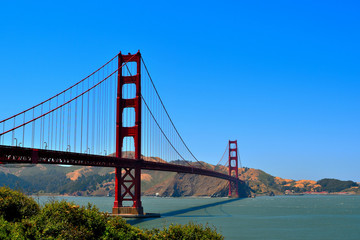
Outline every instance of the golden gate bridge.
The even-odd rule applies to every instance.
[[[80,81],[52,97],[36,105],[10,117],[0,121],[0,162],[8,164],[49,164],[115,167],[115,199],[112,214],[121,214],[144,215],[141,199],[141,169],[195,174],[215,177],[229,181],[229,197],[239,197],[239,185],[244,183],[238,177],[238,153],[237,141],[229,141],[228,148],[228,174],[208,168],[194,156],[175,126],[157,90],[139,50],[136,54],[126,54],[119,53],[98,69]]]

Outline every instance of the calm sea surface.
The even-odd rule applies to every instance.
[[[161,198],[143,197],[142,200],[145,212],[161,213],[162,218],[146,219],[127,219],[128,223],[143,228],[161,228],[172,223],[186,224],[190,221],[197,223],[207,224],[214,227],[225,236],[225,239],[334,239],[360,239],[360,196],[289,196],[259,197],[252,199],[203,198]],[[96,205],[101,211],[110,212],[113,204],[114,199],[110,197],[55,197],[56,200],[65,199],[80,205],[86,205],[90,202]],[[41,203],[46,202],[50,197],[34,197]]]

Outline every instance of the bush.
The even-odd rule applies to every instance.
[[[98,209],[89,204],[88,207],[80,207],[71,202],[68,202],[64,201],[54,201],[46,204],[35,219],[38,237],[42,239],[52,238],[63,239],[98,239],[102,236],[106,229],[107,218],[105,214],[100,213]]]
[[[218,233],[217,234],[216,229],[213,229],[208,226],[204,226],[200,224],[195,224],[190,222],[189,224],[183,225],[175,224],[171,224],[168,228],[164,228],[162,231],[156,230],[151,230],[153,234],[152,239],[171,240],[202,240],[209,239],[220,240],[224,239],[224,237]]]
[[[28,197],[22,193],[17,191],[14,191],[9,188],[5,187],[0,187],[0,217],[3,217],[7,221],[12,222],[21,221],[21,219],[28,218],[37,215],[40,209],[38,204],[30,197]]]
[[[11,226],[9,222],[8,222],[2,217],[0,217],[0,239],[10,239]]]
[[[131,240],[140,239],[138,240],[146,239],[150,239],[151,234],[148,233],[150,232],[145,232],[141,230],[126,223],[126,221],[120,217],[113,217],[109,219],[107,226],[106,232],[103,238],[101,239],[108,240],[117,240],[124,239]]]
[[[161,230],[157,229],[144,231],[140,229],[127,224],[125,220],[119,217],[112,217],[107,214],[103,214],[95,207],[90,204],[86,207],[80,207],[71,202],[61,201],[53,201],[46,204],[41,210],[34,200],[19,192],[11,190],[8,188],[0,188],[0,240],[5,239],[15,239],[20,240],[35,239],[86,239],[117,240],[124,239],[128,240],[165,239],[181,239],[185,240],[216,239],[223,239],[223,237],[210,227],[190,223],[186,225],[172,225],[168,228]]]

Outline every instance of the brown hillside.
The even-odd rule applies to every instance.
[[[191,196],[227,196],[228,192],[228,182],[224,180],[203,176],[188,174],[179,174],[171,172],[151,171],[143,170],[141,175],[142,183],[142,192],[144,195],[153,196],[157,194],[164,197]],[[74,184],[78,181],[86,182],[86,179],[96,176],[105,176],[98,182],[90,181],[92,185],[83,185],[88,189],[74,192],[67,192],[67,194],[86,195],[113,195],[114,191],[114,185],[113,168],[89,167],[73,166],[69,167],[65,167],[54,165],[9,165],[0,166],[0,171],[8,174],[12,174],[23,179],[28,180],[36,176],[48,175],[53,176],[53,179],[57,179],[61,176],[71,180]],[[314,181],[310,180],[301,180],[297,181],[273,176],[257,169],[247,168],[239,168],[239,178],[245,182],[251,189],[252,193],[265,195],[272,194],[284,194],[285,190],[297,192],[314,191],[319,191],[322,187]],[[216,166],[205,163],[192,163],[199,166],[226,173],[228,172],[228,168],[224,166]],[[250,190],[244,185],[240,191],[243,196],[250,195]],[[162,159],[154,157],[146,157],[146,160],[158,162],[164,162]],[[132,157],[132,152],[125,153],[128,158]],[[74,185],[68,184],[68,189],[75,189]],[[348,190],[352,192],[359,192],[354,188]],[[178,161],[177,164],[187,164],[182,161]]]

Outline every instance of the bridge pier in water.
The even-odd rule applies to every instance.
[[[141,171],[140,167],[130,168],[125,168],[115,167],[115,198],[114,205],[112,213],[118,215],[128,214],[135,215],[144,215],[143,208],[141,202],[140,195],[141,195],[140,191],[141,181]],[[130,206],[123,206],[124,201],[132,201],[134,205]],[[122,169],[124,170],[124,174],[122,174]]]

